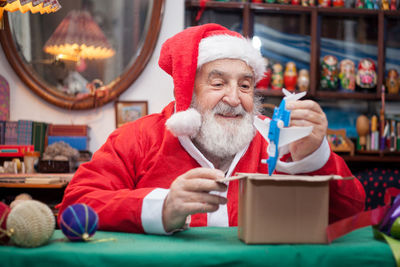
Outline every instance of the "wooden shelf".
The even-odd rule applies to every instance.
[[[40,189],[62,188],[66,187],[67,183],[65,182],[61,183],[49,184],[35,184],[17,183],[11,183],[13,182],[8,183],[4,183],[0,182],[0,188],[42,188]]]
[[[306,98],[322,100],[355,100],[365,103],[380,102],[382,85],[385,85],[385,72],[387,56],[387,40],[394,43],[393,32],[388,23],[393,19],[397,26],[400,19],[400,10],[393,11],[350,8],[324,7],[315,6],[311,7],[304,7],[300,5],[292,5],[261,3],[254,3],[250,0],[242,2],[229,2],[209,1],[205,2],[205,12],[214,8],[230,8],[237,13],[243,13],[239,22],[244,37],[252,38],[255,30],[254,23],[261,23],[268,24],[270,16],[273,22],[272,26],[276,31],[280,31],[284,34],[295,34],[297,24],[303,27],[297,30],[299,34],[309,37],[311,43],[306,47],[309,54],[309,67],[310,86]],[[364,26],[356,29],[363,32],[354,33],[354,44],[375,45],[377,50],[372,53],[376,58],[377,81],[376,88],[370,90],[350,92],[338,91],[323,91],[320,86],[320,75],[321,55],[325,53],[322,38],[331,38],[336,40],[345,41],[343,32],[335,33],[339,20],[349,21],[353,25],[360,24]],[[342,155],[345,160],[356,164],[364,162],[389,163],[400,163],[400,153],[361,153],[356,152],[356,156]],[[193,20],[202,1],[186,0],[187,17],[186,22],[191,26],[211,22],[209,17],[199,21]],[[283,93],[279,90],[263,89],[256,89],[255,94],[260,96],[273,97],[283,97]],[[385,98],[386,102],[400,102],[400,94],[392,95],[386,93]],[[291,21],[290,27],[284,30],[275,25],[284,25],[286,18]],[[227,27],[233,25],[232,18],[228,16]],[[339,28],[343,29],[347,25],[342,24]],[[324,32],[328,28],[334,32]],[[350,57],[348,52],[342,56]],[[391,48],[396,45],[390,43]],[[219,22],[224,20],[218,19]]]

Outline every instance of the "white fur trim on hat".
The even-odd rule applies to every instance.
[[[176,137],[181,136],[185,136],[194,137],[198,132],[200,128],[201,124],[201,114],[197,110],[193,108],[186,109],[187,110],[175,113],[166,121],[166,126],[169,131]]]
[[[257,83],[263,76],[265,71],[265,62],[259,50],[253,47],[251,41],[247,39],[229,35],[225,34],[226,35],[215,35],[208,37],[202,39],[199,44],[199,49],[197,67],[200,68],[203,64],[219,59],[229,58],[230,59],[240,59],[247,63],[253,70],[255,74],[255,79]]]

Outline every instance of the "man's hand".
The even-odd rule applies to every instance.
[[[187,216],[192,214],[199,213],[212,212],[218,209],[220,204],[226,204],[228,199],[209,193],[211,191],[216,191],[223,192],[227,190],[227,186],[222,183],[216,182],[216,179],[224,178],[224,173],[220,170],[205,168],[197,168],[188,171],[180,176],[171,184],[170,191],[165,200],[163,208],[163,224],[166,232],[181,228],[184,224]]]
[[[286,108],[291,111],[291,117],[290,126],[313,126],[313,129],[310,135],[290,144],[289,149],[293,161],[297,161],[302,159],[309,155],[318,149],[326,135],[327,129],[328,124],[327,119],[325,114],[319,105],[315,102],[311,100],[304,100],[302,101],[293,101],[286,103]]]

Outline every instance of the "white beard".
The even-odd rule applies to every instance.
[[[202,123],[198,134],[194,137],[194,141],[200,145],[204,150],[213,156],[222,159],[233,156],[247,146],[253,138],[255,134],[255,130],[253,125],[254,115],[245,111],[242,106],[233,107],[221,101],[210,111],[203,112],[197,108],[194,100],[194,107],[199,110],[202,115]],[[222,119],[224,122],[219,122],[216,118],[215,114],[236,115],[242,115],[241,119]]]

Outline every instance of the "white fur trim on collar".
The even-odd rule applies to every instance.
[[[166,126],[169,131],[176,137],[181,136],[185,136],[192,137],[196,136],[200,128],[201,124],[201,114],[197,110],[193,108],[186,109],[188,110],[175,113],[166,121]]]
[[[265,61],[262,56],[259,50],[254,48],[250,40],[229,35],[215,35],[203,39],[200,41],[199,46],[198,58],[197,67],[200,68],[203,64],[219,59],[229,58],[230,59],[238,59],[242,60],[252,67],[256,77],[255,78],[256,82],[260,80],[264,76],[265,68]]]

